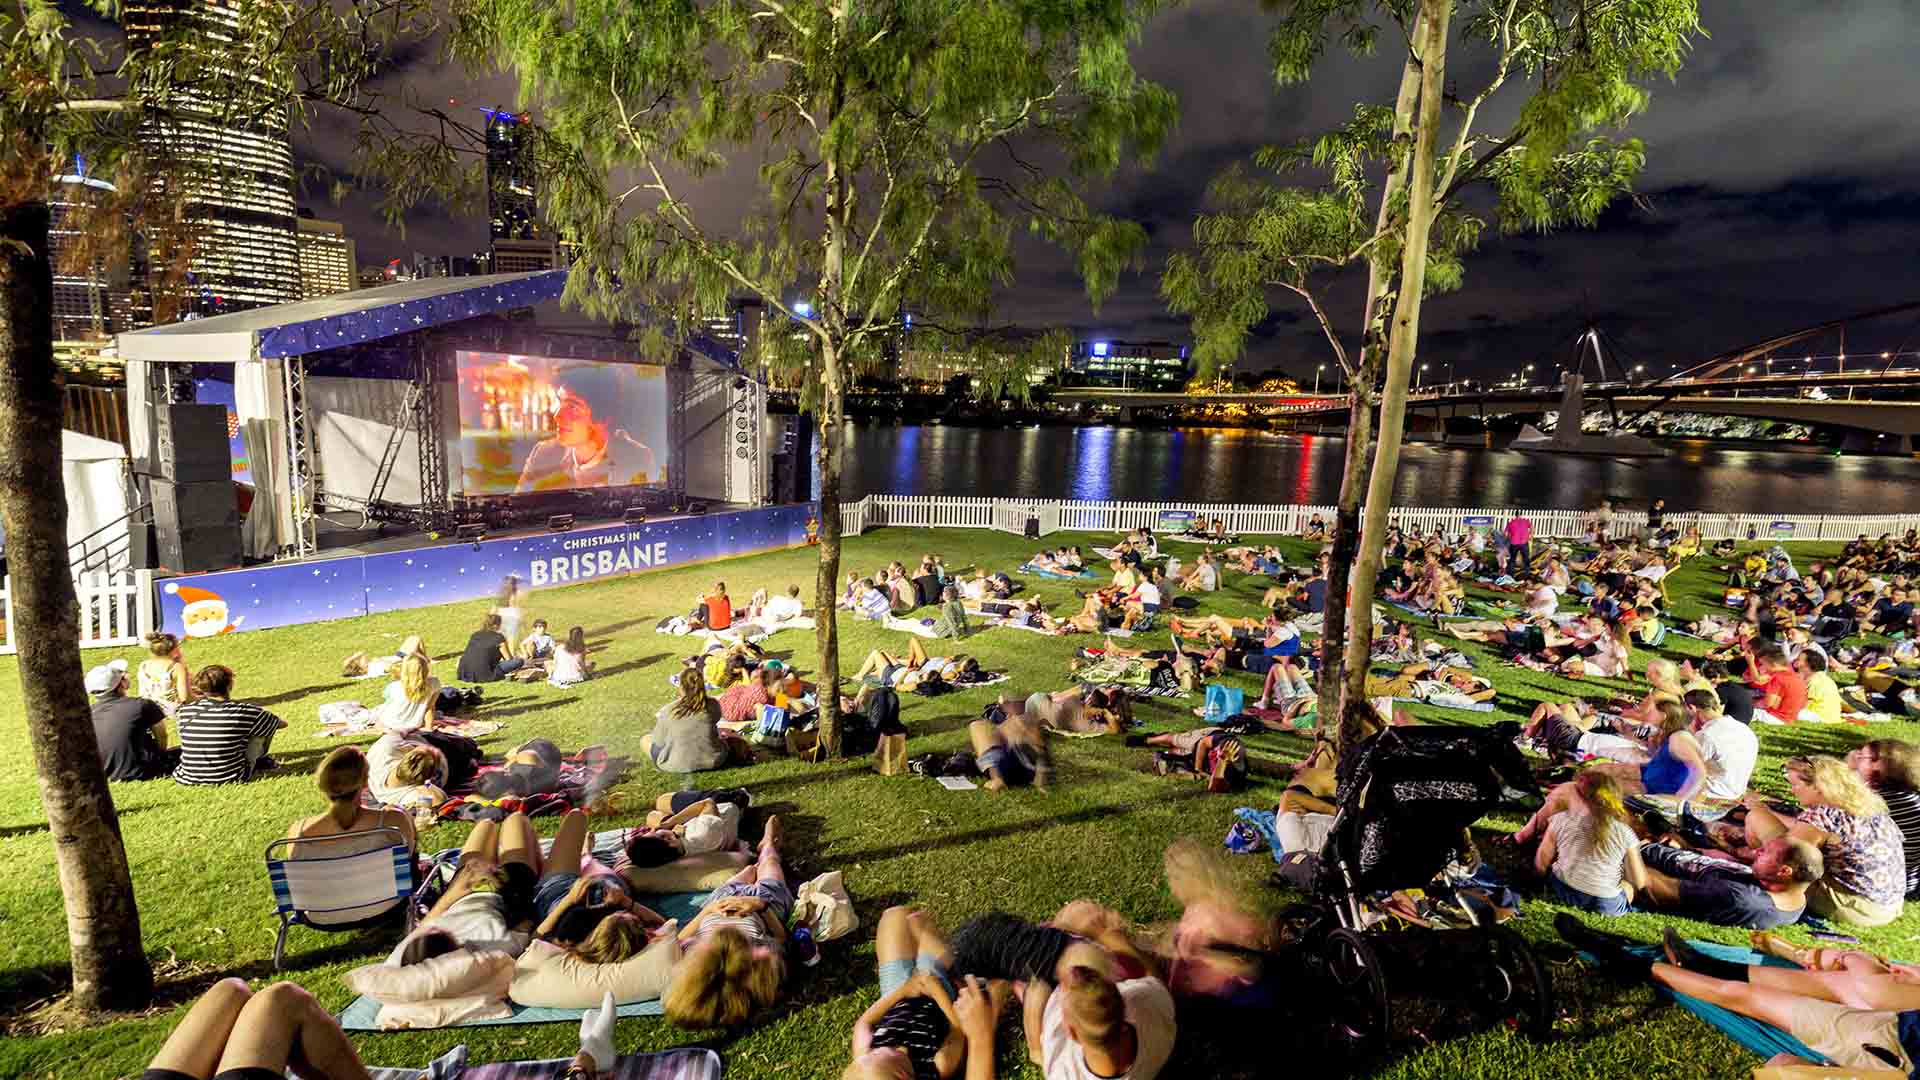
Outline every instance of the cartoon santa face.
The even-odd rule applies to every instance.
[[[235,630],[244,617],[231,619],[229,605],[221,596],[208,590],[175,584],[167,584],[164,591],[168,594],[178,596],[183,605],[181,614],[185,636],[189,638],[202,638],[215,636]]]

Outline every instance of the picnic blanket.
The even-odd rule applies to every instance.
[[[463,1043],[432,1061],[425,1069],[407,1068],[369,1068],[372,1080],[551,1080],[560,1076],[571,1063],[571,1059],[559,1059],[469,1064],[467,1049]],[[694,1047],[649,1054],[620,1055],[610,1068],[602,1070],[598,1075],[605,1080],[719,1080],[723,1076],[721,1058],[712,1050]]]
[[[1116,683],[1082,682],[1080,685],[1083,692],[1098,689],[1110,691],[1124,691],[1132,698],[1139,699],[1154,698],[1183,699],[1189,696],[1188,692],[1177,688],[1167,688]]]
[[[507,795],[495,800],[482,799],[476,794],[480,777],[492,772],[503,772],[509,767],[501,763],[482,764],[469,785],[448,794],[452,796],[437,809],[441,819],[478,820],[492,815],[481,808],[498,808],[502,815],[517,811],[533,816],[563,813],[569,809],[587,807],[625,772],[629,759],[623,756],[611,756],[602,745],[579,750],[561,761],[557,785],[550,791],[524,796]]]
[[[373,731],[385,732],[378,720],[378,711],[361,706],[356,710],[343,706],[359,706],[354,702],[336,702],[321,706],[320,715],[322,723],[315,736],[325,738],[336,738],[362,734]],[[504,722],[441,713],[435,723],[436,729],[454,732],[476,739],[499,731],[505,726]]]

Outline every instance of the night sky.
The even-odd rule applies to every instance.
[[[1528,362],[1563,362],[1588,318],[1607,331],[1630,361],[1660,371],[1781,332],[1920,297],[1920,71],[1911,49],[1920,39],[1920,7],[1901,0],[1806,4],[1766,0],[1706,0],[1701,12],[1708,31],[1675,83],[1654,85],[1652,106],[1630,128],[1647,143],[1649,161],[1638,185],[1646,206],[1619,205],[1595,231],[1488,237],[1469,262],[1466,289],[1428,302],[1421,354],[1437,380],[1450,360],[1460,376],[1501,376]],[[1146,262],[1096,314],[1062,258],[1043,248],[1023,249],[1017,285],[1004,296],[1003,318],[1026,325],[1067,325],[1088,336],[1186,341],[1185,322],[1168,315],[1156,294],[1166,254],[1185,246],[1208,179],[1264,144],[1289,142],[1339,123],[1359,100],[1388,101],[1398,72],[1396,56],[1362,62],[1331,54],[1308,84],[1277,89],[1264,55],[1267,18],[1252,0],[1198,0],[1155,23],[1135,56],[1142,73],[1176,90],[1183,110],[1179,132],[1152,170],[1128,170],[1103,188],[1102,204],[1143,223],[1153,238]],[[481,212],[423,208],[408,216],[404,235],[383,225],[370,196],[356,195],[333,207],[319,188],[306,199],[320,216],[345,220],[366,265],[417,251],[432,255],[485,248]],[[1241,368],[1307,371],[1327,359],[1325,344],[1297,304],[1276,296],[1276,313],[1260,330]],[[472,82],[420,60],[395,75],[422,97],[479,105],[512,101],[511,81]],[[1848,354],[1920,348],[1920,312],[1853,327],[1846,342]],[[688,196],[716,223],[746,202],[754,163],[743,159],[729,174],[708,179]],[[299,139],[303,156],[338,167],[346,166],[342,132],[322,124]],[[1355,274],[1329,289],[1326,301],[1345,330],[1355,324],[1362,283]],[[1841,345],[1831,337],[1806,351],[1832,355]]]

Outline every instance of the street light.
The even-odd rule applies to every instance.
[[[1314,394],[1318,396],[1321,376],[1324,371],[1326,366],[1324,362],[1316,367],[1314,390]]]
[[[1424,375],[1430,365],[1422,363],[1419,367],[1416,379],[1416,389],[1418,389],[1423,385]]]

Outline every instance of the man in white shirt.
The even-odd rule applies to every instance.
[[[1035,1011],[1041,1012],[1038,1055],[1046,1080],[1151,1080],[1158,1075],[1171,1055],[1176,1035],[1175,1008],[1171,993],[1159,979],[1149,976],[1113,982],[1105,974],[1087,965],[1068,968],[1061,986],[1056,989],[1041,981],[1030,982],[1026,990],[1030,1053],[1034,1045],[1031,1023]],[[1036,994],[1044,1003],[1036,1011]]]
[[[1758,738],[1749,726],[1724,714],[1718,694],[1709,689],[1693,689],[1684,694],[1683,705],[1700,748],[1707,774],[1703,794],[1720,799],[1739,799],[1745,795],[1758,754]]]
[[[763,603],[755,614],[754,620],[764,626],[772,627],[792,620],[804,614],[805,608],[800,596],[800,589],[798,585],[790,585],[786,593],[770,597]]]

